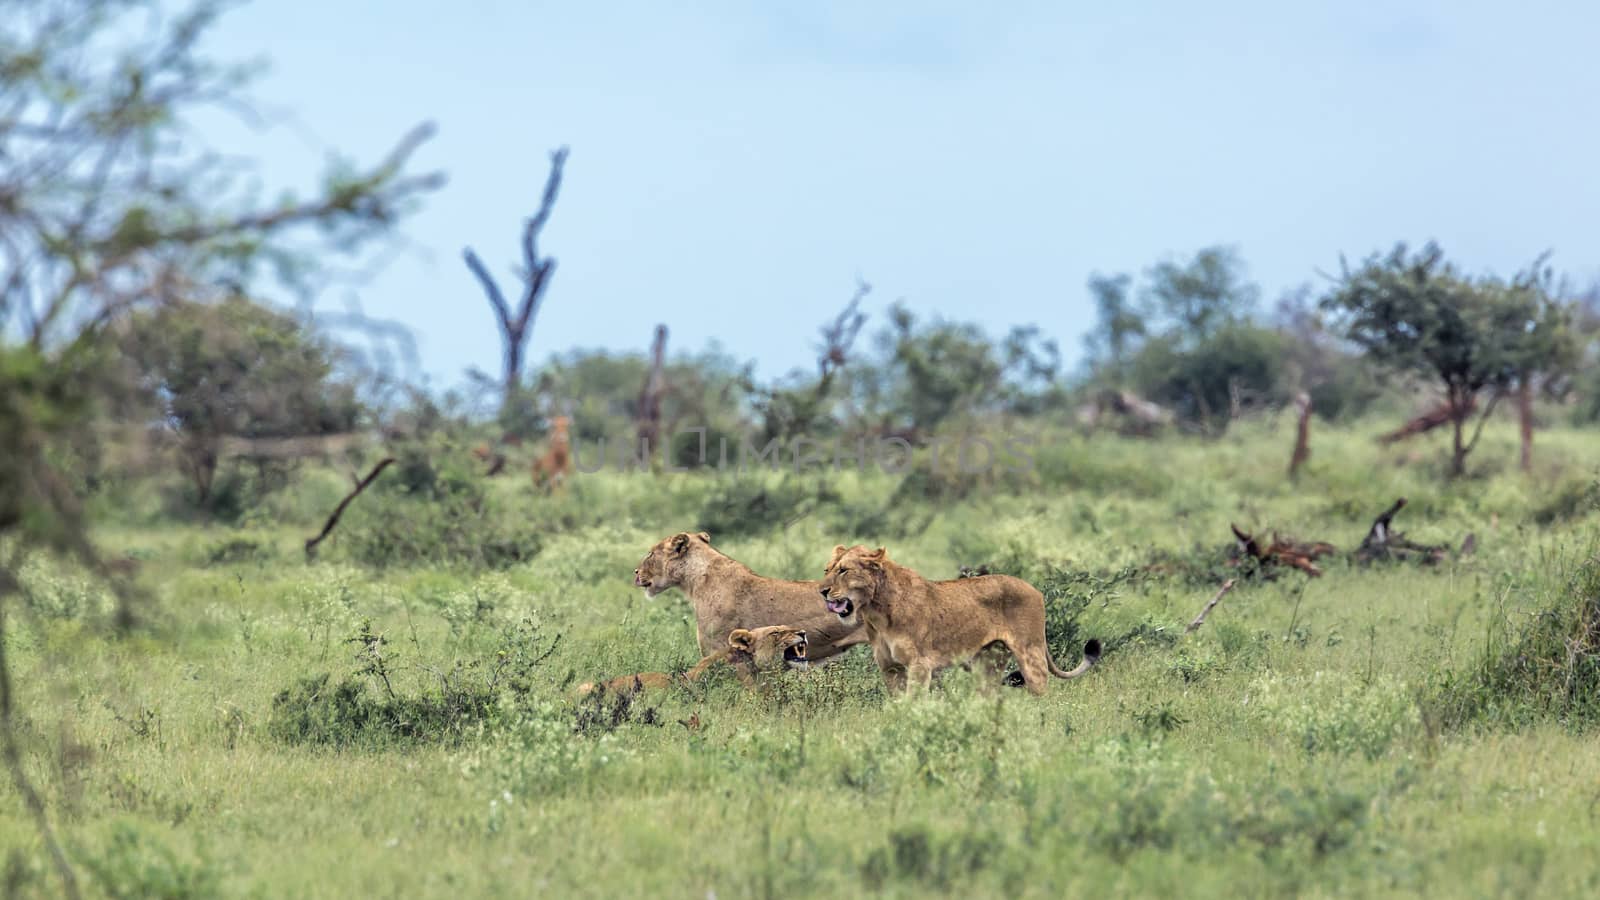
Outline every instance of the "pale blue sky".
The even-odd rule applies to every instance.
[[[571,145],[566,184],[542,245],[560,261],[532,340],[533,361],[574,345],[642,350],[658,320],[671,326],[673,350],[698,350],[714,339],[770,375],[810,364],[814,329],[850,295],[858,274],[875,284],[871,312],[902,296],[916,309],[986,322],[995,334],[1014,324],[1036,322],[1074,358],[1092,315],[1084,284],[1091,271],[1131,271],[1214,242],[1238,245],[1269,302],[1282,290],[1395,241],[1437,239],[1467,268],[1510,272],[1550,248],[1557,266],[1587,279],[1599,272],[1600,8],[1586,3],[1391,2],[601,3],[258,0],[225,16],[210,47],[221,57],[268,55],[273,65],[256,94],[294,112],[300,126],[259,134],[212,129],[215,144],[264,159],[271,180],[307,184],[330,146],[373,160],[415,121],[433,118],[441,130],[417,161],[447,171],[451,181],[406,228],[416,247],[361,292],[367,311],[404,320],[417,331],[424,368],[440,386],[458,382],[466,366],[498,371],[499,345],[488,309],[459,257],[468,243],[502,274],[516,257],[520,222],[536,205],[551,147]]]

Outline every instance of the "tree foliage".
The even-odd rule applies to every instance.
[[[204,2],[178,13],[158,0],[8,0],[0,17],[0,512],[0,698],[0,750],[58,865],[64,894],[77,894],[72,869],[51,835],[44,809],[21,764],[13,723],[15,712],[4,654],[9,602],[19,587],[14,574],[25,554],[45,549],[71,553],[95,571],[104,571],[89,539],[79,498],[65,461],[83,454],[94,438],[93,423],[115,387],[114,368],[104,363],[105,328],[137,306],[224,296],[271,277],[305,297],[320,282],[315,253],[362,250],[381,237],[442,177],[409,173],[409,158],[431,131],[423,126],[401,139],[387,158],[367,169],[339,159],[308,198],[289,194],[263,203],[251,186],[252,166],[203,149],[188,130],[189,118],[203,109],[248,110],[249,67],[215,62],[201,52],[201,42],[222,7]]]
[[[1345,265],[1339,286],[1322,300],[1322,308],[1333,315],[1344,335],[1378,364],[1427,376],[1442,384],[1452,415],[1454,433],[1451,474],[1460,476],[1477,437],[1467,440],[1463,432],[1482,391],[1494,392],[1483,414],[1486,419],[1500,395],[1522,378],[1568,363],[1575,351],[1569,326],[1570,311],[1548,291],[1549,276],[1537,264],[1509,281],[1489,276],[1472,278],[1448,262],[1439,246],[1431,242],[1412,254],[1402,243],[1386,254],[1374,254],[1353,270]]]
[[[334,378],[335,348],[296,319],[238,295],[218,303],[174,302],[134,313],[121,333],[121,343],[146,392],[159,408],[161,420],[176,433],[199,504],[209,501],[225,438],[279,438],[347,432],[355,428],[361,411],[351,382]]]
[[[1149,308],[1166,319],[1174,334],[1186,340],[1202,341],[1223,327],[1246,318],[1253,312],[1260,290],[1246,279],[1244,262],[1236,249],[1224,246],[1202,248],[1187,262],[1164,261],[1147,270],[1143,296]]]

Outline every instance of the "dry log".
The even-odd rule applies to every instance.
[[[305,542],[304,548],[308,563],[314,560],[318,545],[331,533],[338,523],[344,511],[353,500],[376,480],[383,470],[396,461],[396,457],[386,457],[377,463],[364,479],[360,481],[350,493],[346,495],[336,507],[320,532]]]
[[[1359,562],[1368,563],[1379,560],[1409,561],[1414,558],[1425,564],[1437,564],[1448,556],[1449,548],[1441,545],[1426,545],[1411,541],[1403,534],[1393,530],[1392,519],[1408,502],[1402,497],[1376,518],[1358,549],[1356,557]]]
[[[1408,421],[1400,428],[1382,435],[1377,439],[1381,444],[1389,445],[1451,423],[1457,417],[1457,413],[1451,403],[1446,402]],[[1464,409],[1458,414],[1463,418],[1472,414],[1477,409],[1477,400],[1474,396],[1468,398]]]
[[[1185,634],[1190,633],[1198,629],[1212,610],[1220,601],[1235,585],[1235,579],[1228,579],[1224,583],[1191,623],[1186,627]]]

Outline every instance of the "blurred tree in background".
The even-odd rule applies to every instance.
[[[1413,254],[1401,243],[1386,254],[1374,254],[1353,271],[1345,265],[1340,285],[1322,301],[1323,308],[1335,316],[1340,328],[1375,364],[1429,376],[1444,386],[1453,431],[1450,473],[1457,477],[1465,473],[1465,460],[1499,398],[1523,380],[1570,365],[1576,355],[1568,309],[1551,295],[1538,265],[1508,282],[1492,277],[1469,277],[1446,261],[1442,250],[1431,242]],[[1480,393],[1488,390],[1492,395],[1470,440],[1464,434],[1477,406]]]
[[[133,312],[119,336],[126,358],[134,364],[137,380],[159,411],[160,420],[177,435],[181,455],[201,507],[209,504],[225,438],[259,439],[334,434],[355,430],[362,413],[353,382],[333,378],[337,349],[296,319],[237,295],[215,303],[176,301]]]

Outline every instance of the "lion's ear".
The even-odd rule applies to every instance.
[[[681,554],[686,551],[690,536],[686,533],[679,533],[673,537],[670,547],[671,551],[675,554]]]
[[[707,532],[703,531],[696,534],[695,536],[707,544],[711,544],[711,535]]]
[[[881,559],[885,557],[886,552],[884,547],[879,547],[877,550],[867,555]]]
[[[837,545],[834,549],[828,565],[830,569],[845,553],[847,549],[844,545]]]
[[[728,642],[730,647],[737,650],[750,651],[753,645],[754,636],[752,632],[746,629],[734,629],[729,635]]]

